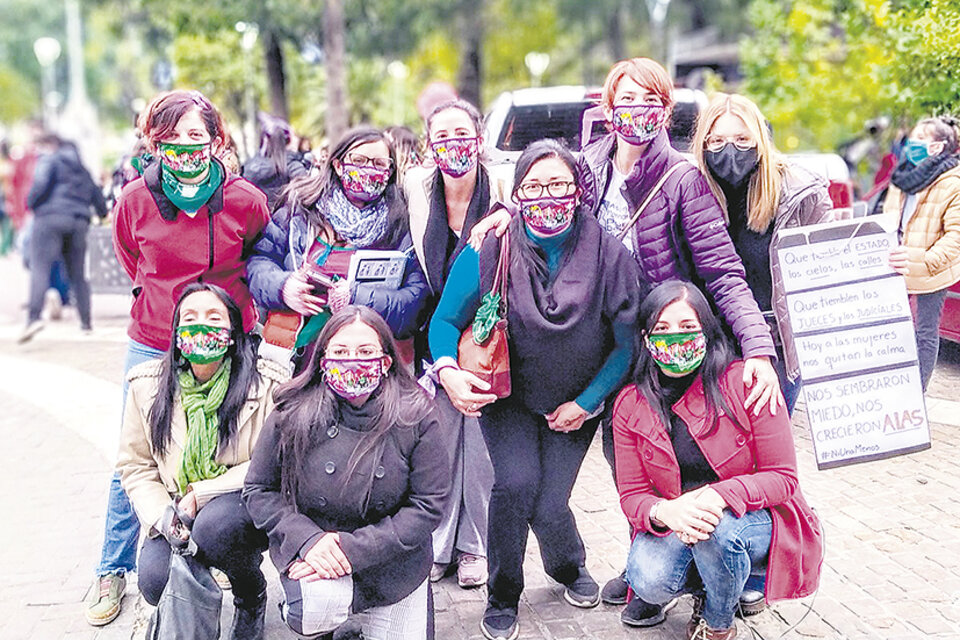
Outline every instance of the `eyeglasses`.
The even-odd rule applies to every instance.
[[[362,346],[355,350],[344,347],[336,346],[327,350],[325,354],[328,358],[343,359],[373,359],[382,357],[384,354],[382,350],[376,347],[370,346]]]
[[[707,137],[704,143],[705,148],[709,151],[716,152],[720,151],[727,143],[731,143],[739,150],[744,151],[757,147],[756,141],[745,135],[739,135],[732,137],[710,136]]]
[[[372,166],[377,169],[382,170],[389,170],[393,165],[393,161],[389,158],[379,157],[371,158],[361,154],[351,152],[344,155],[344,163],[359,166]]]
[[[545,191],[550,197],[564,197],[570,195],[576,191],[576,184],[571,181],[556,181],[545,185],[537,182],[523,183],[517,189],[517,193],[524,199],[530,200],[542,197]]]

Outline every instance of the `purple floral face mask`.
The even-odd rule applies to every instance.
[[[340,176],[344,191],[347,195],[363,202],[372,202],[377,199],[384,193],[393,169],[381,169],[371,166],[360,166],[353,164],[343,163]]]
[[[478,156],[478,138],[473,136],[468,138],[451,138],[431,143],[431,147],[438,167],[442,172],[453,177],[460,177],[466,174],[476,165]]]
[[[570,225],[577,206],[577,195],[572,195],[561,197],[545,197],[536,199],[520,201],[520,211],[525,223],[530,230],[541,236],[546,237],[554,236],[566,230]]]
[[[640,105],[625,105],[613,107],[612,124],[613,128],[617,135],[629,144],[636,145],[644,144],[655,138],[664,126],[668,113],[665,106],[653,104],[644,104]]]
[[[377,389],[384,372],[384,359],[383,356],[371,359],[349,359],[323,358],[321,362],[324,380],[334,393],[348,400],[352,400],[371,393]]]

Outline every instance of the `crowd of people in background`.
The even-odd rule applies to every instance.
[[[443,92],[417,105],[424,119],[422,136],[405,127],[351,129],[316,157],[284,120],[262,114],[260,151],[242,163],[219,110],[197,90],[157,95],[137,120],[138,145],[115,171],[108,204],[70,143],[48,133],[37,138],[35,168],[19,165],[12,181],[33,214],[27,257],[32,274],[24,343],[42,329],[43,300],[62,267],[84,331],[91,330],[90,289],[83,270],[85,239],[91,216],[111,219],[115,254],[132,284],[119,459],[110,485],[101,558],[84,610],[90,625],[107,625],[118,616],[130,572],[148,604],[162,602],[174,555],[189,552],[234,595],[233,640],[262,639],[268,588],[259,564],[266,550],[280,575],[281,617],[295,634],[325,638],[352,619],[368,640],[433,638],[432,584],[454,574],[461,588],[487,587],[480,631],[489,640],[518,638],[528,532],[537,537],[544,568],[570,606],[622,605],[621,622],[641,628],[661,624],[679,596],[693,595],[688,639],[729,640],[738,636],[736,618],[760,612],[768,602],[806,597],[817,590],[823,556],[822,529],[800,490],[790,417],[802,386],[781,276],[771,245],[777,231],[835,220],[826,180],[791,163],[778,151],[760,108],[744,95],[717,93],[699,114],[689,156],[672,148],[666,129],[673,107],[673,80],[657,61],[637,57],[612,66],[599,103],[609,131],[574,154],[557,140],[534,141],[519,155],[511,178],[492,173],[484,157],[483,118],[474,105]],[[881,211],[902,242],[888,258],[911,292],[924,389],[937,359],[937,330],[947,288],[960,281],[960,177],[957,121],[926,117],[909,132]],[[581,465],[598,430],[631,534],[622,572],[601,587],[586,569],[586,552],[569,501]],[[464,339],[480,345],[506,323],[508,378],[497,379],[460,365]],[[357,276],[363,259],[380,259],[399,270],[394,280],[371,282]],[[24,215],[9,205],[0,211],[0,254]],[[27,193],[21,173],[34,174]]]

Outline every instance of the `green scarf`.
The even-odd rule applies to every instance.
[[[181,403],[187,416],[187,434],[177,481],[181,495],[185,493],[188,485],[193,482],[214,478],[226,472],[227,468],[214,460],[219,444],[218,419],[217,412],[227,393],[230,377],[231,361],[226,359],[211,379],[203,383],[198,382],[189,368],[179,373],[179,382],[181,393]]]
[[[188,213],[196,213],[210,198],[223,181],[223,171],[218,162],[211,162],[207,177],[203,182],[196,184],[187,184],[180,182],[161,162],[161,183],[164,194],[169,198],[171,202],[181,210]]]

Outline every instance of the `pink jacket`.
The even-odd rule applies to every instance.
[[[742,380],[743,362],[737,361],[727,369],[720,381],[721,391],[741,428],[726,415],[721,415],[717,429],[710,435],[702,383],[699,376],[684,396],[674,405],[675,412],[683,420],[720,480],[712,485],[738,518],[748,511],[769,508],[772,519],[772,536],[766,582],[766,599],[772,601],[804,597],[814,592],[819,582],[823,551],[819,520],[802,496],[798,484],[796,458],[789,416],[783,408],[773,417],[766,410],[756,417],[742,408],[747,392]],[[635,529],[662,536],[670,533],[653,529],[649,516],[651,506],[662,498],[673,499],[680,495],[680,470],[667,430],[636,386],[631,384],[620,393],[614,406],[612,421],[615,445],[617,481],[623,511]]]

